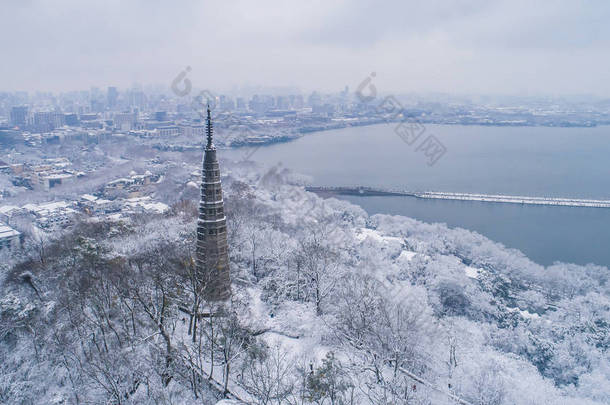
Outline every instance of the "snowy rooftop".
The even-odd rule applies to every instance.
[[[27,204],[22,207],[24,209],[35,212],[48,211],[53,211],[62,209],[67,208],[70,204],[65,201],[55,201],[57,202],[52,202],[40,204]]]
[[[12,228],[6,225],[2,224],[0,224],[0,239],[15,237],[20,235],[20,233]]]
[[[45,177],[45,178],[50,179],[64,179],[69,178],[73,176],[72,174],[65,173],[61,173],[59,174],[53,174],[46,176]]]
[[[80,197],[83,199],[87,201],[93,202],[93,201],[97,200],[97,197],[94,196],[89,194],[84,194]]]
[[[155,211],[159,213],[163,213],[169,210],[169,206],[163,203],[159,202],[152,202],[150,196],[141,197],[131,198],[126,200],[126,205],[132,207],[132,208],[139,207],[149,211]]]
[[[8,214],[12,212],[20,209],[20,207],[11,205],[7,205],[3,206],[0,206],[0,214]]]

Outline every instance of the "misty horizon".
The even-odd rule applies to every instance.
[[[127,89],[136,83],[166,87],[188,65],[194,87],[229,93],[240,87],[296,88],[305,93],[313,91],[334,92],[349,86],[351,90],[372,72],[377,72],[376,85],[381,93],[522,96],[549,96],[592,95],[603,98],[610,96],[609,51],[609,29],[605,23],[610,15],[610,5],[599,2],[588,2],[583,6],[566,2],[549,5],[532,5],[526,2],[495,2],[465,1],[448,5],[436,2],[424,5],[413,2],[377,5],[369,2],[312,5],[298,3],[253,5],[243,2],[232,4],[187,2],[182,4],[132,2],[128,4],[113,1],[102,4],[83,4],[72,0],[49,3],[36,1],[4,3],[5,15],[10,16],[0,29],[0,35],[6,43],[0,73],[5,80],[0,86],[3,91],[69,91],[111,86]]]

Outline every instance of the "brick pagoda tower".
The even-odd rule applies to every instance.
[[[202,173],[201,194],[197,232],[196,267],[199,276],[203,284],[203,297],[209,301],[225,301],[231,296],[231,285],[228,254],[227,234],[219,167],[215,148],[212,141],[213,133],[213,126],[211,120],[210,109],[208,104],[206,129],[207,137],[207,144],[205,148]]]

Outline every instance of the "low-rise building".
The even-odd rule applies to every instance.
[[[17,206],[9,205],[2,205],[4,206],[0,206],[0,222],[3,222],[7,224],[10,224],[11,218],[21,211],[21,208]]]
[[[40,180],[45,190],[48,190],[59,185],[65,184],[69,182],[73,181],[74,177],[72,174],[66,173],[58,173],[56,174],[52,174],[40,177]]]
[[[169,211],[170,207],[164,203],[158,202],[153,201],[150,196],[145,196],[147,197],[132,198],[125,200],[123,212],[140,213],[145,213],[145,212],[162,214]]]
[[[33,214],[35,218],[35,224],[41,228],[49,228],[64,227],[71,224],[76,213],[76,210],[72,208],[73,204],[65,201],[58,201],[40,204],[26,204],[21,208]]]
[[[83,194],[78,202],[78,205],[81,210],[87,214],[92,215],[102,215],[119,212],[121,210],[122,206],[121,200],[109,200],[101,198],[88,194]]]
[[[202,138],[205,134],[205,125],[198,125],[194,124],[196,125],[180,125],[179,127],[182,135],[188,136],[189,137]]]
[[[164,136],[162,137],[169,136],[179,136],[182,132],[180,127],[173,125],[169,126],[162,126],[157,128],[156,131],[157,131],[159,136]]]
[[[12,249],[17,248],[20,244],[22,240],[21,233],[7,225],[0,223],[0,250],[7,249]]]
[[[106,184],[105,188],[105,192],[107,192],[111,190],[120,190],[124,189],[133,184],[133,181],[129,178],[121,178],[114,180]]]
[[[12,174],[13,171],[10,165],[7,163],[1,160],[0,161],[0,173],[11,174]]]
[[[136,113],[115,113],[113,118],[114,126],[117,129],[124,131],[128,131],[133,129],[137,120]]]
[[[130,193],[137,193],[145,186],[159,179],[159,175],[153,175],[150,171],[146,171],[144,174],[140,175],[134,172],[130,173],[130,177],[122,178],[117,179],[107,183],[104,189],[104,193],[107,193],[118,190],[126,190]]]

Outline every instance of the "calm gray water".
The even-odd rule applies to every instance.
[[[432,167],[426,164],[427,158],[413,146],[406,145],[393,131],[394,125],[381,125],[341,129],[310,134],[295,141],[260,148],[252,156],[253,160],[266,164],[281,163],[297,172],[312,175],[314,185],[354,185],[398,187],[410,190],[422,190],[539,196],[598,198],[610,199],[610,127],[580,128],[458,126],[454,125],[426,125],[426,131],[435,135],[447,148],[446,154]],[[550,264],[556,261],[610,265],[610,209],[536,206],[418,199],[406,197],[345,197],[370,212],[406,215],[427,222],[439,222],[476,231],[507,246],[521,250],[533,260],[542,264]],[[238,158],[245,150],[224,151],[228,158]]]

